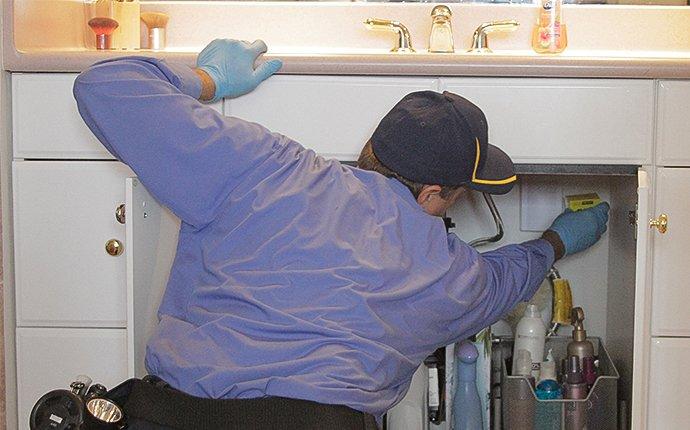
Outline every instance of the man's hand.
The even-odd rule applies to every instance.
[[[197,68],[202,70],[208,74],[215,84],[215,93],[212,101],[217,101],[224,97],[236,97],[250,92],[264,80],[279,70],[282,66],[282,60],[273,60],[260,64],[255,70],[254,65],[257,58],[268,50],[264,41],[258,40],[250,44],[246,42],[228,39],[216,39],[202,50],[197,59]]]
[[[584,250],[596,243],[607,228],[608,214],[610,207],[608,203],[604,202],[592,208],[580,211],[574,212],[568,209],[556,218],[543,237],[548,240],[551,232],[556,233],[563,245],[565,255],[570,255]]]

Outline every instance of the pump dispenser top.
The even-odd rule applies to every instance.
[[[586,357],[594,357],[594,352],[593,345],[587,338],[586,330],[584,328],[583,322],[585,318],[583,309],[580,307],[576,307],[572,309],[571,316],[571,322],[573,326],[572,336],[573,340],[567,344],[567,352],[568,356],[577,356],[580,361],[580,365],[582,365],[582,360]]]

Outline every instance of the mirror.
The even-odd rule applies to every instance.
[[[564,4],[602,5],[618,5],[661,6],[686,6],[690,4],[690,0],[563,0]],[[446,1],[436,0],[435,3],[480,3],[503,4],[526,4],[539,3],[541,0],[452,0]],[[377,2],[400,3],[404,2],[413,3],[430,3],[430,1],[424,0],[354,0],[358,2]],[[291,0],[294,1],[344,1],[342,0]],[[275,0],[254,0],[257,1],[277,1]],[[188,0],[172,0],[175,1],[190,1]],[[159,1],[157,0],[148,0],[151,1]]]

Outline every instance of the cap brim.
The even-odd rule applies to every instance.
[[[513,163],[509,156],[499,148],[489,144],[487,147],[487,153],[479,155],[485,159],[483,166],[475,171],[471,180],[467,185],[474,190],[491,194],[506,194],[512,189],[517,179],[515,172]]]

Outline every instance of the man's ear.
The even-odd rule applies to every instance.
[[[417,202],[422,206],[430,200],[434,196],[439,194],[442,189],[440,185],[424,185],[417,198]]]

